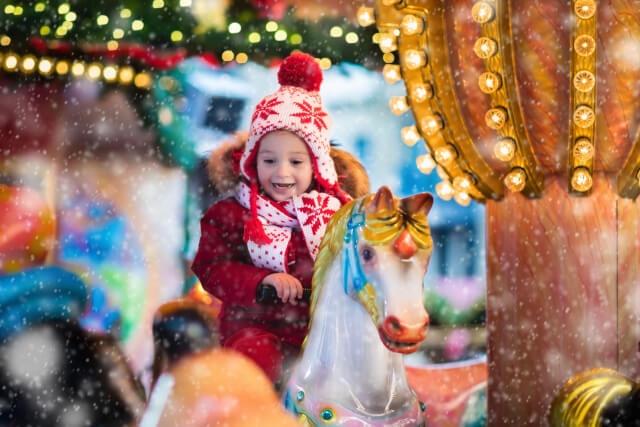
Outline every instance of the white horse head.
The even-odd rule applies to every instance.
[[[355,419],[364,420],[371,425],[407,425],[408,420],[416,420],[415,425],[420,425],[422,417],[418,401],[408,385],[400,353],[414,352],[426,336],[429,319],[422,302],[422,285],[432,250],[432,242],[426,217],[433,203],[433,197],[427,193],[418,194],[401,200],[395,199],[388,187],[382,187],[377,193],[349,203],[336,213],[328,225],[315,265],[310,326],[303,353],[287,385],[287,405],[314,424],[329,420],[340,423]]]

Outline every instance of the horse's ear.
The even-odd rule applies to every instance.
[[[391,191],[388,186],[382,186],[376,193],[374,197],[368,204],[366,208],[366,212],[369,213],[374,214],[380,211],[389,211],[393,212],[397,209],[397,205],[394,199],[393,195]]]
[[[426,193],[420,193],[401,199],[401,203],[402,209],[410,215],[415,213],[422,212],[426,215],[428,214],[433,204],[433,197],[430,193],[424,192]]]

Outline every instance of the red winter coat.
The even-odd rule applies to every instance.
[[[275,271],[257,267],[253,265],[243,238],[244,225],[251,217],[250,212],[239,204],[235,199],[231,198],[216,202],[206,213],[201,220],[201,237],[198,249],[191,268],[200,280],[205,290],[221,300],[223,304],[220,316],[220,338],[223,345],[228,338],[240,329],[249,328],[257,328],[277,335],[284,341],[299,347],[306,335],[309,318],[309,304],[305,302],[294,304],[280,302],[266,306],[256,305],[255,298],[257,285],[268,275]],[[307,250],[303,235],[300,230],[293,230],[287,253],[289,269],[288,273],[300,280],[304,288],[311,288],[313,269],[313,260]]]

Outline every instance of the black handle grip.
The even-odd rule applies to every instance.
[[[256,303],[259,305],[270,305],[275,304],[281,302],[277,295],[276,289],[272,285],[264,284],[259,284],[256,289]],[[303,288],[303,295],[301,299],[297,299],[298,301],[302,301],[309,302],[312,291],[310,288]]]

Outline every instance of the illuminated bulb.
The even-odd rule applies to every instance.
[[[397,50],[396,36],[391,33],[380,33],[380,39],[379,44],[380,48],[383,53],[389,53]]]
[[[400,115],[407,111],[409,108],[407,101],[405,96],[399,96],[397,97],[391,97],[390,100],[390,107],[393,113],[397,115]]]
[[[574,112],[573,118],[576,125],[581,128],[587,128],[593,125],[595,121],[595,114],[592,108],[586,105],[582,105],[577,108]]]
[[[158,112],[158,119],[161,124],[167,126],[171,124],[173,120],[173,115],[170,109],[166,107],[162,107]]]
[[[385,64],[382,71],[383,76],[386,82],[390,84],[394,83],[401,80],[400,66],[391,64]]]
[[[457,192],[468,193],[472,189],[473,183],[473,178],[468,175],[467,173],[463,173],[463,175],[458,176],[454,178],[453,183],[454,188]]]
[[[576,0],[574,7],[574,11],[577,16],[582,19],[588,19],[594,16],[596,9],[596,4],[595,0]]]
[[[492,20],[494,16],[494,11],[492,6],[487,3],[483,1],[479,1],[473,5],[471,12],[472,14],[472,19],[479,24],[483,24],[488,22]]]
[[[419,83],[409,84],[409,90],[411,99],[416,103],[420,103],[425,101],[430,98],[433,94],[432,86],[428,82],[427,84]]]
[[[345,37],[345,41],[349,44],[353,44],[357,43],[359,39],[357,34],[353,32],[348,32]]]
[[[118,49],[119,44],[118,42],[114,40],[111,40],[107,42],[107,49],[110,51],[114,51]]]
[[[513,192],[519,192],[523,190],[526,184],[526,175],[524,171],[520,168],[513,168],[507,175],[504,179],[504,183],[509,190]]]
[[[593,145],[588,138],[583,137],[577,139],[574,146],[573,151],[574,159],[579,162],[582,163],[590,161],[594,155],[594,149]]]
[[[104,68],[102,73],[104,78],[107,82],[112,82],[116,80],[117,76],[117,69],[115,66],[109,65]]]
[[[99,15],[96,20],[96,21],[99,26],[103,26],[109,23],[109,18],[105,15]]]
[[[576,38],[574,42],[574,47],[578,55],[583,56],[588,56],[592,54],[595,50],[596,46],[595,41],[591,36],[587,35],[581,35]]]
[[[513,139],[509,138],[505,138],[500,140],[495,144],[494,149],[494,154],[496,158],[502,161],[507,162],[511,161],[515,154],[516,149],[516,145]]]
[[[277,41],[284,41],[287,39],[287,35],[286,31],[281,29],[282,30],[277,30],[274,35],[274,39]]]
[[[424,23],[423,19],[415,15],[411,14],[408,14],[403,17],[401,24],[401,28],[404,35],[413,35],[422,33],[424,29]]]
[[[30,73],[34,71],[37,63],[35,57],[31,55],[28,55],[23,57],[22,62],[20,67],[23,72],[26,73]]]
[[[590,72],[586,70],[581,70],[576,73],[574,77],[573,83],[575,88],[579,91],[584,92],[589,92],[594,88],[595,84],[595,76]]]
[[[443,181],[435,185],[436,192],[439,196],[441,198],[444,200],[450,200],[453,196],[455,192],[451,184],[447,181]]]
[[[490,38],[486,37],[481,37],[475,42],[474,47],[474,51],[476,55],[480,58],[485,59],[489,58],[494,55],[497,51],[497,45],[496,41]]]
[[[459,205],[467,207],[470,203],[471,199],[468,193],[464,192],[456,192],[454,195],[454,199]]]
[[[102,73],[102,69],[101,65],[97,63],[90,64],[87,70],[87,77],[92,80],[96,80],[100,77]]]
[[[479,76],[478,83],[480,88],[483,93],[489,94],[493,93],[499,89],[501,85],[501,79],[499,75],[495,73],[489,72],[484,72]]]
[[[152,7],[158,9],[158,8],[162,8],[166,5],[165,4],[163,0],[153,0]]]
[[[251,43],[256,43],[260,42],[261,38],[260,34],[256,32],[251,32],[248,37],[248,41]]]
[[[181,31],[175,30],[171,32],[170,37],[173,42],[180,42],[183,38],[183,34]]]
[[[71,72],[74,76],[79,77],[83,75],[85,70],[85,66],[84,63],[80,62],[74,62],[71,68]]]
[[[432,157],[428,154],[424,154],[416,158],[416,163],[417,167],[422,173],[426,174],[430,174],[436,166],[436,164]]]
[[[241,53],[243,52],[236,54],[236,62],[240,64],[243,64],[247,62],[248,60],[248,55],[245,53]]]
[[[323,58],[319,60],[320,69],[321,68],[322,70],[326,70],[330,68],[332,64],[330,59],[328,58]]]
[[[357,12],[357,20],[361,26],[366,27],[375,23],[374,9],[370,7],[361,6]]]
[[[487,111],[485,115],[485,122],[487,126],[495,130],[498,130],[502,128],[506,122],[507,118],[507,113],[503,108],[497,107],[499,108],[493,108]]]
[[[136,75],[134,79],[134,83],[136,87],[146,89],[150,88],[152,83],[152,80],[149,74],[145,72],[141,72]]]
[[[42,75],[46,75],[50,74],[53,70],[53,63],[51,59],[46,58],[42,58],[39,63],[38,66],[38,70]]]
[[[331,28],[329,33],[331,37],[337,38],[342,37],[343,33],[343,29],[342,28],[338,26],[335,26]]]
[[[135,20],[131,23],[131,27],[133,31],[139,31],[143,29],[144,28],[144,24],[143,21],[139,20]]]
[[[127,67],[122,67],[119,72],[118,78],[120,83],[123,84],[130,84],[133,79],[134,75],[134,71],[132,67],[126,66]]]
[[[401,135],[404,142],[407,146],[414,146],[420,138],[417,128],[414,126],[410,126],[406,127],[403,127],[401,131]]]
[[[383,56],[383,60],[386,64],[390,64],[395,62],[395,55],[392,53],[384,53]]]
[[[242,28],[240,24],[236,22],[233,22],[229,24],[228,28],[228,32],[232,34],[236,34],[240,32],[241,32],[241,28]]]
[[[434,155],[436,161],[440,164],[446,165],[450,163],[451,161],[457,157],[457,153],[454,147],[449,144],[436,148]]]
[[[583,167],[579,167],[574,170],[571,181],[572,188],[573,188],[577,191],[583,192],[587,191],[591,188],[593,184],[593,180],[591,175],[587,169]]]
[[[415,70],[422,67],[426,64],[426,55],[424,51],[420,50],[412,49],[408,49],[405,53],[403,57],[403,61],[405,66],[410,70]]]
[[[76,20],[77,19],[77,15],[76,13],[71,11],[65,15],[65,19],[66,21],[70,21],[72,22]]]
[[[113,30],[112,35],[114,39],[120,39],[124,37],[124,30],[119,28],[117,28]]]
[[[4,36],[0,37],[0,45],[4,46],[8,46],[11,42],[11,38],[9,36],[3,35]]]
[[[17,55],[13,54],[10,54],[5,57],[4,66],[4,68],[8,71],[14,71],[18,65],[18,63],[19,59]]]
[[[70,7],[68,3],[62,3],[58,8],[58,14],[63,15],[67,14],[70,10]]]
[[[420,126],[424,134],[428,136],[432,136],[436,134],[443,126],[443,122],[439,115],[429,115],[421,119]]]
[[[235,55],[234,54],[231,50],[226,50],[222,53],[221,57],[223,61],[228,62],[232,61],[233,60]]]
[[[296,33],[297,34],[292,34],[290,38],[290,42],[292,45],[296,45],[302,43],[302,37],[301,35]]]
[[[60,61],[58,62],[57,62],[55,67],[56,73],[60,75],[64,75],[68,73],[69,71],[69,66],[68,62],[64,61]]]
[[[266,23],[265,27],[266,31],[271,32],[275,32],[278,28],[278,24],[274,21],[270,21]]]

